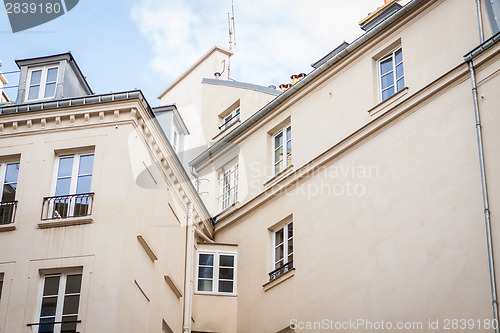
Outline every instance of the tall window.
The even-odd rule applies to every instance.
[[[238,164],[219,172],[219,184],[220,194],[218,199],[219,201],[220,211],[224,210],[229,207],[237,201],[238,195]]]
[[[55,96],[57,81],[58,67],[57,66],[53,67],[46,67],[38,69],[34,69],[29,72],[29,77],[28,100],[36,100],[54,97]]]
[[[8,224],[13,222],[15,213],[16,205],[17,202],[15,200],[17,185],[19,169],[19,163],[16,162],[12,163],[4,163],[0,164],[0,175],[2,183],[0,184],[1,188],[0,219],[0,224]]]
[[[277,175],[285,169],[291,165],[292,150],[291,143],[291,125],[285,127],[274,135],[273,142],[273,150],[274,170],[274,174]]]
[[[2,273],[0,273],[0,302],[2,299],[3,283],[4,278],[4,274]]]
[[[198,255],[197,291],[203,293],[210,293],[235,294],[235,280],[236,276],[235,272],[236,262],[236,253],[216,252],[199,252]]]
[[[274,246],[274,270],[270,274],[270,281],[276,278],[290,270],[293,266],[293,222],[290,222],[278,230],[274,232],[273,238]]]
[[[78,319],[78,313],[80,298],[82,275],[81,273],[57,273],[55,274],[47,274],[43,276],[43,286],[41,300],[40,312],[38,329],[38,333],[49,333],[76,332]]]
[[[382,101],[384,101],[392,96],[397,92],[401,90],[405,87],[404,78],[403,62],[402,49],[400,48],[394,51],[390,54],[383,58],[379,62],[379,73],[380,77],[381,97]]]
[[[90,194],[92,177],[94,154],[74,154],[70,155],[63,155],[58,158],[58,167],[55,188],[55,197],[51,198],[49,211],[53,214],[49,214],[49,218],[59,218],[79,216],[84,216],[89,214],[89,206],[91,202],[92,192]]]

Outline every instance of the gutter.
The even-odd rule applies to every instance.
[[[472,88],[472,93],[476,126],[476,133],[478,150],[481,181],[484,215],[486,234],[486,238],[488,257],[488,262],[490,277],[490,284],[493,312],[493,321],[497,324],[493,326],[495,333],[500,333],[498,322],[499,318],[498,302],[496,286],[496,280],[494,254],[493,250],[491,226],[488,191],[486,178],[485,159],[483,147],[482,128],[480,116],[476,78],[473,58],[493,46],[500,38],[500,33],[497,33],[486,41],[464,56],[465,61],[468,63]]]
[[[220,140],[203,152],[189,163],[190,166],[195,166],[211,156],[217,151],[223,147],[226,143],[230,142],[246,131],[256,123],[290,98],[298,91],[323,74],[336,64],[349,55],[354,52],[372,38],[411,11],[431,0],[413,0],[378,25],[361,36],[343,50],[315,70],[310,73],[304,78],[269,103],[256,113],[246,120],[239,126],[225,136]]]

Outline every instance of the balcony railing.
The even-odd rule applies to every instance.
[[[289,271],[293,268],[293,261],[291,261],[287,263],[269,273],[270,281],[274,280],[275,279]]]
[[[14,222],[17,206],[18,201],[12,201],[8,202],[1,202],[0,205],[0,225],[10,224]]]
[[[93,206],[94,193],[86,193],[84,194],[78,194],[61,196],[47,197],[43,199],[42,213],[41,220],[50,220],[86,216],[91,215]]]

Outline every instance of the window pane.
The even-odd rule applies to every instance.
[[[395,53],[395,56],[396,64],[401,63],[403,60],[402,54],[402,50],[401,49],[399,50]]]
[[[78,275],[68,275],[66,283],[66,288],[65,292],[66,294],[75,293],[80,293],[82,276],[81,274],[76,274]]]
[[[275,269],[277,269],[283,266],[284,264],[284,260],[282,259],[278,261],[275,263]]]
[[[276,175],[280,173],[283,169],[283,161],[280,162],[275,165],[275,173]]]
[[[0,274],[0,301],[1,299],[3,287],[3,274]]]
[[[54,297],[44,297],[42,301],[41,313],[40,316],[43,317],[50,316],[54,316],[56,312],[57,300],[57,296],[52,296]]]
[[[403,64],[402,63],[400,64],[396,67],[396,79],[397,79],[401,78],[404,74],[403,68]]]
[[[62,322],[70,322],[61,324],[61,333],[65,333],[76,332],[77,325],[76,320],[77,322],[78,318],[77,316],[65,316],[62,318]]]
[[[383,76],[382,77],[381,79],[382,89],[384,89],[388,87],[393,85],[394,83],[394,79],[392,70],[390,73]]]
[[[200,254],[199,257],[199,265],[206,265],[213,266],[213,255],[211,254]]]
[[[50,68],[52,69],[48,69],[47,76],[47,82],[55,82],[57,80],[57,76],[58,68]]]
[[[55,195],[57,196],[68,195],[70,192],[71,178],[60,178],[62,179],[58,179],[56,185],[56,190]]]
[[[68,295],[64,297],[63,315],[72,314],[77,314],[78,310],[80,295]]]
[[[276,162],[280,161],[283,157],[283,148],[278,148],[280,149],[275,150],[275,162]]]
[[[89,193],[91,188],[91,184],[92,176],[90,175],[88,176],[79,176],[78,179],[76,193],[77,194]]]
[[[15,184],[8,184],[4,185],[2,196],[2,202],[7,202],[14,201],[15,199],[15,194],[17,185]]]
[[[93,167],[94,155],[85,155],[80,157],[79,173],[78,174],[80,175],[87,174],[92,174]]]
[[[293,253],[288,255],[288,259],[287,262],[292,262],[293,260]]]
[[[381,75],[383,75],[393,70],[393,63],[392,58],[390,58],[380,63]]]
[[[275,248],[275,262],[279,261],[279,260],[283,259],[284,252],[284,248],[283,244]]]
[[[288,242],[288,252],[287,252],[289,256],[293,253],[293,242],[291,238]],[[288,261],[290,261],[289,259]]]
[[[39,326],[38,333],[53,333],[54,325],[55,324],[45,324]],[[42,318],[40,319],[40,323],[49,322],[53,322],[55,321],[55,317],[51,317],[47,318]]]
[[[209,278],[209,279],[213,278],[213,268],[211,267],[199,267],[198,277],[201,278]]]
[[[383,101],[387,99],[393,95],[394,95],[394,87],[392,87],[382,92],[382,99]]]
[[[69,157],[64,157],[59,159],[58,177],[68,177],[72,175],[73,162],[74,158],[75,157],[71,156]]]
[[[39,85],[35,85],[30,87],[29,90],[28,100],[33,100],[38,99],[40,87]]]
[[[212,280],[199,280],[198,283],[198,291],[212,291]]]
[[[288,127],[286,131],[286,139],[287,141],[291,140],[291,127]]]
[[[34,71],[31,73],[31,77],[30,86],[35,85],[36,85],[40,84],[41,80],[41,78],[42,70],[36,70],[38,71]]]
[[[19,168],[19,163],[14,163],[12,164],[7,164],[6,170],[5,183],[17,183]]]
[[[219,292],[233,292],[233,281],[219,281]]]
[[[45,282],[43,296],[47,296],[56,295],[58,294],[59,285],[60,277],[58,276],[54,276],[52,277],[47,277],[45,278]]]
[[[283,234],[284,232],[283,228],[281,229],[275,233],[275,246],[276,246],[283,242],[284,236]]]
[[[45,89],[44,97],[47,98],[47,97],[51,97],[55,96],[56,84],[57,83],[48,83],[50,84],[46,84]]]
[[[404,78],[401,78],[401,79],[397,81],[397,91],[402,91],[400,90],[404,89],[405,85],[404,84]]]
[[[220,261],[219,266],[232,267],[234,267],[234,256],[230,255],[221,255],[220,257]]]
[[[234,269],[232,268],[220,268],[219,271],[219,279],[226,279],[233,280],[234,273]]]
[[[275,135],[274,142],[275,140],[274,145],[274,147],[275,149],[279,147],[283,144],[283,134],[281,133],[276,136]]]

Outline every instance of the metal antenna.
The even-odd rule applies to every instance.
[[[234,47],[236,47],[235,28],[234,6],[234,0],[231,0],[232,9],[232,14],[228,13],[228,17],[229,35],[229,50],[231,51],[234,44]],[[228,77],[229,79],[230,71],[230,58],[229,56],[228,65]]]

